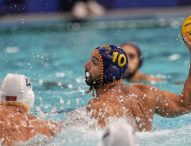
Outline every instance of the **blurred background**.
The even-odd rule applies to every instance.
[[[87,104],[90,98],[92,98],[91,94],[86,94],[88,87],[84,81],[84,65],[89,58],[93,48],[105,44],[111,44],[118,45],[125,42],[133,42],[140,47],[144,58],[144,64],[141,69],[141,72],[159,77],[165,78],[165,82],[153,83],[149,83],[159,88],[179,94],[182,90],[184,84],[175,84],[175,82],[185,82],[188,72],[190,55],[183,42],[180,31],[182,22],[187,16],[191,14],[191,0],[94,0],[0,0],[0,83],[7,73],[14,73],[23,74],[29,77],[33,84],[33,88],[36,96],[36,100],[32,112],[41,117],[54,120],[63,120],[67,113],[82,106]],[[153,132],[144,134],[138,136],[140,146],[167,146],[171,145],[178,146],[190,146],[191,126],[184,127],[191,124],[191,113],[183,117],[175,118],[170,120],[156,116],[153,123]],[[50,145],[63,146],[96,146],[99,133],[94,131],[90,134],[91,131],[75,131],[75,129],[68,129],[55,139]],[[82,112],[78,117],[85,118]],[[67,121],[74,121],[76,118]]]
[[[0,14],[15,13],[26,13],[45,12],[63,12],[70,11],[75,4],[75,3],[80,1],[81,0],[4,0],[0,0]],[[106,8],[107,9],[118,9],[136,7],[169,7],[182,6],[191,5],[191,1],[189,0],[161,0],[157,1],[149,0],[97,0],[96,2],[100,4]],[[85,2],[89,1],[87,0],[82,0],[81,1]]]

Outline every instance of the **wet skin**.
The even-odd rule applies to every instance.
[[[150,131],[152,127],[152,122],[154,114],[158,114],[164,117],[174,117],[182,115],[191,112],[191,69],[189,75],[183,89],[182,94],[178,95],[167,91],[163,91],[151,86],[143,84],[138,84],[126,85],[122,83],[122,81],[111,83],[113,84],[101,86],[96,89],[97,96],[90,100],[86,108],[93,118],[97,119],[99,126],[104,127],[107,123],[108,119],[111,117],[124,117],[128,119],[132,119],[135,123],[134,128],[139,131]],[[96,56],[91,56],[91,59],[85,64],[85,68],[91,76],[89,77],[86,76],[86,80],[89,82],[93,82],[95,77],[96,81],[100,76],[100,63],[95,61]],[[185,43],[186,43],[190,53],[191,53],[191,44],[185,36]]]
[[[28,113],[27,112],[23,107],[10,106],[4,105],[0,105],[0,139],[2,139],[2,145],[5,146],[10,146],[14,145],[18,142],[24,142],[35,136],[39,134],[47,136],[49,138],[53,137],[56,133],[58,130],[58,126],[60,126],[56,123],[43,120],[32,115]]]

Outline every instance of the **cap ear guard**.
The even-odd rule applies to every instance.
[[[102,58],[103,70],[103,84],[105,84],[113,82],[115,80],[120,80],[125,72],[126,68],[127,70],[128,59],[126,54],[124,50],[113,45],[103,45],[99,47],[95,49],[97,49],[99,53]]]

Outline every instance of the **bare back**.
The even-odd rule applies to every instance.
[[[125,85],[120,82],[113,83],[109,85],[104,85],[96,89],[97,97],[94,97],[89,103],[87,107],[87,111],[91,113],[92,117],[96,118],[98,120],[98,124],[102,127],[106,124],[109,117],[124,117],[134,119],[136,123],[134,127],[140,131],[147,130],[151,130],[153,117],[154,113],[158,114],[165,117],[174,117],[182,115],[191,112],[191,68],[190,68],[188,77],[185,83],[182,93],[178,95],[167,91],[163,91],[151,86],[142,84],[129,85]],[[187,36],[183,36],[185,42],[189,50],[190,55],[191,53],[191,43],[188,39]]]
[[[90,101],[87,107],[87,111],[91,112],[92,116],[98,120],[98,124],[102,127],[105,126],[109,117],[124,117],[128,119],[134,119],[134,128],[140,131],[151,131],[152,125],[153,117],[155,113],[165,117],[173,117],[181,115],[190,112],[190,106],[185,106],[184,101],[183,103],[184,96],[174,94],[166,91],[162,91],[152,86],[141,84],[123,85],[125,84],[120,83],[108,89],[103,89],[100,95]]]
[[[131,85],[131,86],[120,84],[116,86],[112,88],[111,88],[96,98],[92,99],[89,103],[87,110],[92,112],[92,116],[97,119],[98,119],[98,123],[102,128],[107,122],[107,118],[112,117],[124,117],[128,119],[135,119],[131,122],[134,123],[133,127],[139,131],[147,130],[151,130],[152,117],[153,117],[155,109],[154,108],[156,103],[153,92],[148,92],[152,89],[142,87],[142,85]],[[102,115],[98,113],[100,113],[101,111]]]
[[[38,134],[44,135],[48,137],[49,138],[55,135],[57,126],[57,124],[55,123],[50,122],[42,120],[32,115],[27,113],[24,109],[20,107],[10,106],[0,105],[0,130],[1,128],[0,137],[1,141],[2,139],[2,144],[6,146],[10,146],[14,145],[15,142],[24,142],[28,140]]]

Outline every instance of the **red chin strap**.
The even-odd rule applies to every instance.
[[[6,96],[6,101],[16,101],[17,100],[17,96]]]

